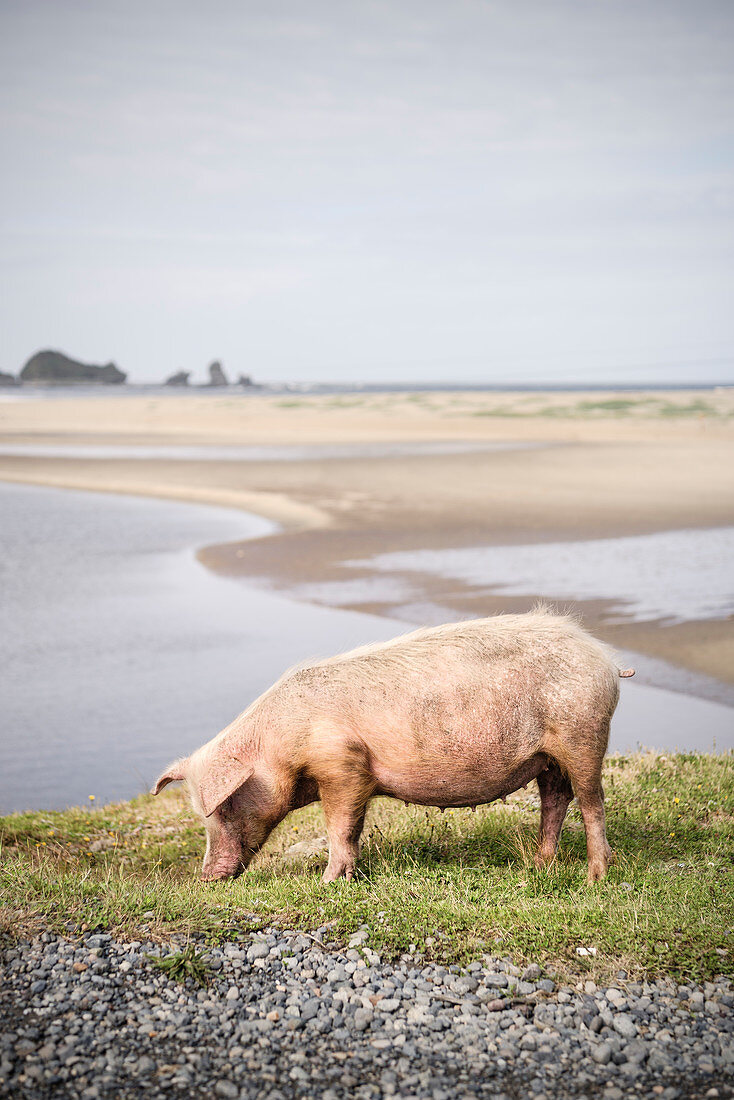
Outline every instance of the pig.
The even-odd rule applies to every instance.
[[[367,806],[373,797],[384,796],[432,807],[473,807],[503,798],[536,779],[542,801],[536,865],[552,863],[569,803],[577,797],[586,831],[589,882],[601,879],[613,857],[606,836],[601,772],[612,718],[619,696],[619,678],[635,674],[618,668],[611,652],[571,618],[541,607],[528,614],[505,615],[426,628],[290,670],[225,729],[187,758],[176,761],[156,780],[154,795],[171,782],[186,781],[194,810],[204,821],[208,840],[201,878],[208,881],[234,877],[246,868],[272,831],[293,809],[321,800],[330,844],[325,882],[354,877]]]

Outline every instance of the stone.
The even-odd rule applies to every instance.
[[[613,1026],[615,1031],[624,1038],[629,1039],[634,1038],[638,1033],[638,1029],[631,1016],[626,1013],[621,1012],[614,1015]]]
[[[357,1031],[363,1031],[369,1027],[373,1019],[374,1014],[372,1010],[363,1007],[357,1009],[354,1014],[354,1026]]]
[[[491,988],[506,988],[508,985],[508,977],[504,974],[488,973],[484,979],[484,984]]]
[[[270,953],[270,948],[268,944],[257,942],[251,945],[247,953],[248,957],[251,961],[268,957]]]
[[[328,837],[324,836],[316,836],[318,837],[307,838],[297,842],[287,848],[283,854],[286,859],[298,860],[315,855],[319,854],[328,850]]]
[[[216,1082],[214,1086],[214,1094],[227,1100],[238,1100],[240,1090],[231,1080],[223,1079]]]
[[[312,1019],[318,1014],[321,1002],[318,997],[311,997],[301,1007],[300,1011],[301,1019],[305,1021]]]
[[[453,993],[460,995],[472,992],[478,988],[478,981],[474,978],[466,976],[462,976],[455,979],[450,983],[450,987]]]

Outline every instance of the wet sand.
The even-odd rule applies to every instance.
[[[0,479],[207,502],[248,510],[278,521],[284,529],[265,539],[208,548],[199,555],[206,565],[225,574],[261,578],[277,589],[343,579],[342,562],[400,550],[554,542],[732,525],[734,514],[734,393],[727,390],[701,393],[607,394],[384,394],[332,397],[205,395],[24,399],[0,403],[0,440],[13,444],[62,445],[288,446],[463,441],[533,443],[529,448],[448,453],[349,454],[281,460],[32,457],[20,454],[0,456]],[[665,626],[649,623],[609,624],[603,600],[580,604],[587,626],[616,645],[654,656],[734,684],[734,622],[705,620]],[[533,599],[495,597],[468,584],[426,576],[420,579],[424,600],[460,615],[521,609]],[[343,605],[392,616],[397,602],[372,602],[368,599]]]

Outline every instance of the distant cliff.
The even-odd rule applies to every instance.
[[[19,375],[21,383],[70,383],[81,382],[107,384],[120,384],[125,382],[126,374],[121,371],[112,363],[100,366],[78,362],[57,351],[46,350],[37,353],[28,360]]]

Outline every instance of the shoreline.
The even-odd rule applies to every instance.
[[[58,458],[0,455],[0,479],[11,482],[213,504],[253,513],[279,523],[281,530],[260,539],[202,547],[196,556],[206,567],[224,575],[246,578],[298,599],[295,588],[344,580],[344,562],[396,551],[564,542],[728,526],[734,521],[734,398],[727,390],[715,417],[593,416],[584,403],[580,417],[555,416],[583,394],[461,394],[355,395],[332,397],[265,398],[167,397],[151,401],[130,395],[122,405],[113,398],[30,401],[0,408],[0,436],[9,442],[41,445],[98,443],[199,446],[308,445],[461,441],[522,444],[516,449],[273,460],[134,458]],[[734,685],[734,620],[704,620],[667,626],[649,622],[605,623],[605,600],[579,601],[587,628],[614,646],[634,650],[729,686]],[[507,599],[474,586],[425,576],[419,578],[425,602],[439,604],[456,617],[525,610],[535,597]],[[396,603],[375,600],[366,595],[332,605],[394,618]],[[535,415],[509,416],[496,405],[499,400],[533,404]],[[668,393],[685,410],[689,394]],[[635,394],[644,412],[648,396]]]
[[[278,525],[273,532],[241,540],[205,544],[191,549],[198,562],[217,575],[248,580],[293,600],[403,621],[407,631],[422,623],[400,616],[400,601],[383,602],[368,598],[333,602],[299,593],[304,566],[328,588],[328,576],[334,576],[354,550],[353,543],[326,512],[278,494],[218,490],[213,487],[199,489],[131,482],[118,483],[89,471],[86,475],[1,478],[6,483],[175,501],[230,509],[235,512],[257,515]],[[734,677],[728,676],[727,646],[731,632],[728,620],[705,619],[666,626],[653,622],[622,622],[588,625],[606,612],[609,600],[577,600],[584,625],[616,649],[627,650],[637,657],[638,681],[734,707]],[[480,611],[470,588],[456,581],[449,593],[447,580],[427,575],[420,578],[427,602],[432,606],[438,593],[447,609],[446,619],[528,611],[539,600],[550,598],[537,593],[510,597],[483,594]],[[538,537],[539,544],[552,541],[550,537]],[[722,648],[722,661],[718,661],[716,650]],[[701,650],[709,650],[702,661]]]

